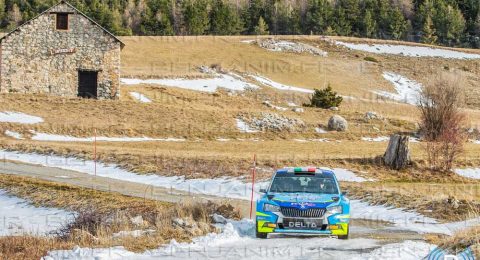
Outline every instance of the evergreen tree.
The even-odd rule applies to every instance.
[[[370,38],[375,36],[377,28],[377,25],[375,19],[373,18],[372,11],[370,10],[366,10],[364,16],[362,26],[363,24],[363,31],[362,29],[363,36]]]
[[[327,28],[327,27],[331,26],[332,22],[332,14],[333,10],[328,0],[310,0],[307,8],[306,15],[306,19],[305,32],[309,34],[311,33],[318,34],[324,34]]]
[[[19,8],[15,2],[9,11],[7,17],[8,30],[12,30],[14,29],[21,24],[22,20],[22,15]]]
[[[209,25],[208,0],[188,0],[184,2],[183,11],[183,16],[185,29],[188,35],[202,35],[206,33],[208,29]]]
[[[243,17],[245,28],[247,34],[254,34],[256,26],[259,24],[259,20],[260,18],[263,14],[262,0],[249,0],[248,5],[248,6],[245,10]]]
[[[435,29],[434,29],[432,20],[430,16],[431,15],[428,15],[425,20],[423,27],[422,34],[422,42],[424,43],[431,44],[435,44],[438,38],[435,34]]]
[[[336,34],[343,36],[347,36],[351,34],[352,27],[348,20],[347,19],[344,8],[337,8],[334,15],[335,19],[333,23]]]
[[[269,33],[269,31],[268,26],[263,18],[264,17],[260,17],[258,21],[258,25],[254,27],[254,33],[257,35],[268,35]]]
[[[402,38],[407,29],[407,23],[402,13],[398,7],[396,7],[396,8],[390,11],[390,18],[389,22],[388,31],[389,34],[391,39],[393,39],[398,40]]]
[[[241,21],[236,9],[232,5],[228,3],[223,0],[215,0],[212,5],[212,9],[210,13],[210,33],[216,35],[234,35],[238,34],[243,30],[242,26]]]

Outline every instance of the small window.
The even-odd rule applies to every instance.
[[[57,13],[56,16],[56,29],[59,30],[68,30],[68,14],[64,13]]]

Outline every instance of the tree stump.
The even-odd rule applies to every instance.
[[[383,157],[383,160],[386,165],[393,169],[398,170],[406,168],[410,162],[409,141],[409,136],[395,134],[390,137],[390,140],[386,151]]]

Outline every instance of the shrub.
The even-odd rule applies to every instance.
[[[373,62],[377,63],[379,61],[375,58],[370,56],[368,56],[363,59],[366,61]]]
[[[420,128],[426,142],[425,149],[427,153],[429,163],[432,168],[438,170],[450,170],[453,166],[454,161],[463,151],[463,147],[466,137],[462,129],[462,125],[465,118],[460,109],[463,100],[462,81],[457,78],[450,75],[443,75],[425,86],[422,90],[418,107],[421,113],[421,117]]]
[[[326,109],[333,107],[338,107],[341,103],[343,100],[343,98],[333,91],[330,85],[328,85],[327,88],[321,90],[317,89],[316,88],[310,100],[310,102],[311,102],[309,106],[316,107],[318,107]]]

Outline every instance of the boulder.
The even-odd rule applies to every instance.
[[[342,132],[347,130],[348,128],[348,122],[342,117],[338,115],[335,115],[331,117],[328,122],[328,129]]]
[[[302,108],[296,107],[291,109],[293,110],[291,111],[298,113],[303,113],[304,111],[304,109]]]
[[[337,107],[330,107],[329,109],[333,111],[337,111],[340,109]]]

